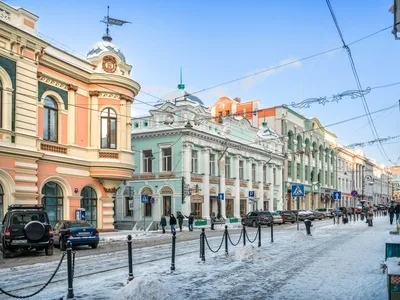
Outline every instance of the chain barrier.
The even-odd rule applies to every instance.
[[[206,235],[204,235],[206,243],[210,251],[214,253],[217,253],[221,248],[222,247],[225,236],[225,234],[223,237],[221,241],[221,243],[219,247],[216,251],[212,250],[212,249],[209,244],[207,239]]]
[[[243,230],[241,230],[240,236],[237,243],[235,244],[233,243],[229,234],[228,232],[228,238],[230,242],[233,246],[237,246],[241,240],[243,232]]]
[[[253,241],[250,240],[248,235],[246,231],[246,235],[247,239],[250,243],[254,243],[256,240],[258,236],[259,232],[259,230],[257,230],[257,233]]]
[[[10,297],[20,299],[24,299],[32,297],[38,294],[42,291],[48,286],[55,276],[59,269],[66,254],[64,252],[57,267],[55,271],[50,278],[45,284],[44,286],[34,293],[24,296],[13,295],[13,294],[7,292],[1,288],[0,287],[0,292]]]

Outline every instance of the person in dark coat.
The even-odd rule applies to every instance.
[[[194,217],[192,213],[191,212],[189,216],[185,216],[187,219],[188,217],[188,223],[189,231],[193,231],[193,227]]]
[[[162,215],[160,224],[162,228],[163,234],[165,233],[165,228],[167,224],[166,218],[165,215]]]
[[[181,233],[182,231],[183,221],[184,217],[181,213],[181,212],[178,211],[177,213],[177,217],[176,218],[178,219],[178,223],[180,231]]]
[[[390,219],[390,224],[392,225],[394,217],[395,211],[395,207],[392,205],[391,205],[388,210],[389,215]]]
[[[308,236],[312,236],[311,232],[312,222],[310,219],[305,219],[304,221],[306,229],[307,234]]]
[[[172,213],[170,216],[170,221],[171,233],[176,232],[175,227],[177,223],[177,221],[174,215]]]
[[[212,213],[211,218],[210,216],[211,222],[211,230],[215,230],[214,227],[214,226],[216,219],[215,213]]]
[[[400,203],[396,203],[398,204],[395,206],[396,221],[397,222],[399,218],[400,214]]]

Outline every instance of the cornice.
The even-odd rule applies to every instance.
[[[19,28],[0,20],[0,36],[2,36],[11,41],[14,41],[26,46],[30,49],[38,51],[40,51],[44,48],[50,45],[50,44],[43,40],[37,37],[32,35],[27,32],[20,29]],[[15,35],[17,36],[12,36]],[[24,43],[27,42],[29,43]]]
[[[69,86],[76,87],[76,91],[78,87],[61,80],[55,78],[47,75],[42,72],[38,71],[37,74],[37,76],[38,80],[42,82],[62,89],[67,90]]]

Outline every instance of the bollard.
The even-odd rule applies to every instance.
[[[67,263],[68,281],[68,290],[67,299],[70,299],[74,298],[73,285],[73,279],[72,260],[72,245],[71,241],[68,241],[67,244]]]
[[[359,218],[359,214],[357,213],[356,213],[357,220],[357,222]]]
[[[202,228],[201,239],[201,248],[200,252],[201,254],[201,261],[205,262],[205,228]]]
[[[174,271],[175,269],[175,253],[176,237],[176,233],[174,230],[172,238],[172,248],[171,265],[171,271]]]
[[[246,232],[245,225],[243,225],[243,230],[242,228],[243,232],[243,238],[244,236],[243,241],[243,246],[246,246]]]
[[[340,223],[340,217],[338,213],[337,220],[337,225],[341,224]]]
[[[127,236],[128,250],[128,269],[129,267],[128,281],[130,281],[134,278],[133,274],[132,259],[132,236],[130,235]]]
[[[273,221],[270,226],[271,228],[271,243],[275,242],[274,241],[273,232],[273,225],[274,227],[273,223],[274,225]]]
[[[259,232],[258,247],[261,247],[261,226],[259,223],[258,228]]]
[[[228,226],[226,224],[225,226],[225,230],[224,234],[225,238],[225,253],[228,257],[228,228],[227,230]]]
[[[333,220],[333,225],[337,224],[336,223],[336,219],[334,215]]]

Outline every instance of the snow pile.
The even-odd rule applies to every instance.
[[[255,247],[252,245],[248,245],[244,246],[241,246],[235,247],[233,252],[229,255],[233,260],[242,261],[248,261],[259,260],[263,258],[264,256],[260,250],[260,248]]]
[[[164,236],[160,233],[154,232],[146,232],[140,231],[130,230],[128,231],[121,231],[117,232],[105,233],[100,234],[100,241],[103,242],[111,242],[122,241],[126,241],[129,234],[131,235],[133,240],[140,240],[156,238],[161,238]]]
[[[170,298],[175,298],[171,290],[170,284],[164,281],[157,276],[148,276],[144,277],[135,278],[124,287],[120,290],[114,299],[128,300],[145,299],[150,300],[154,300]]]

